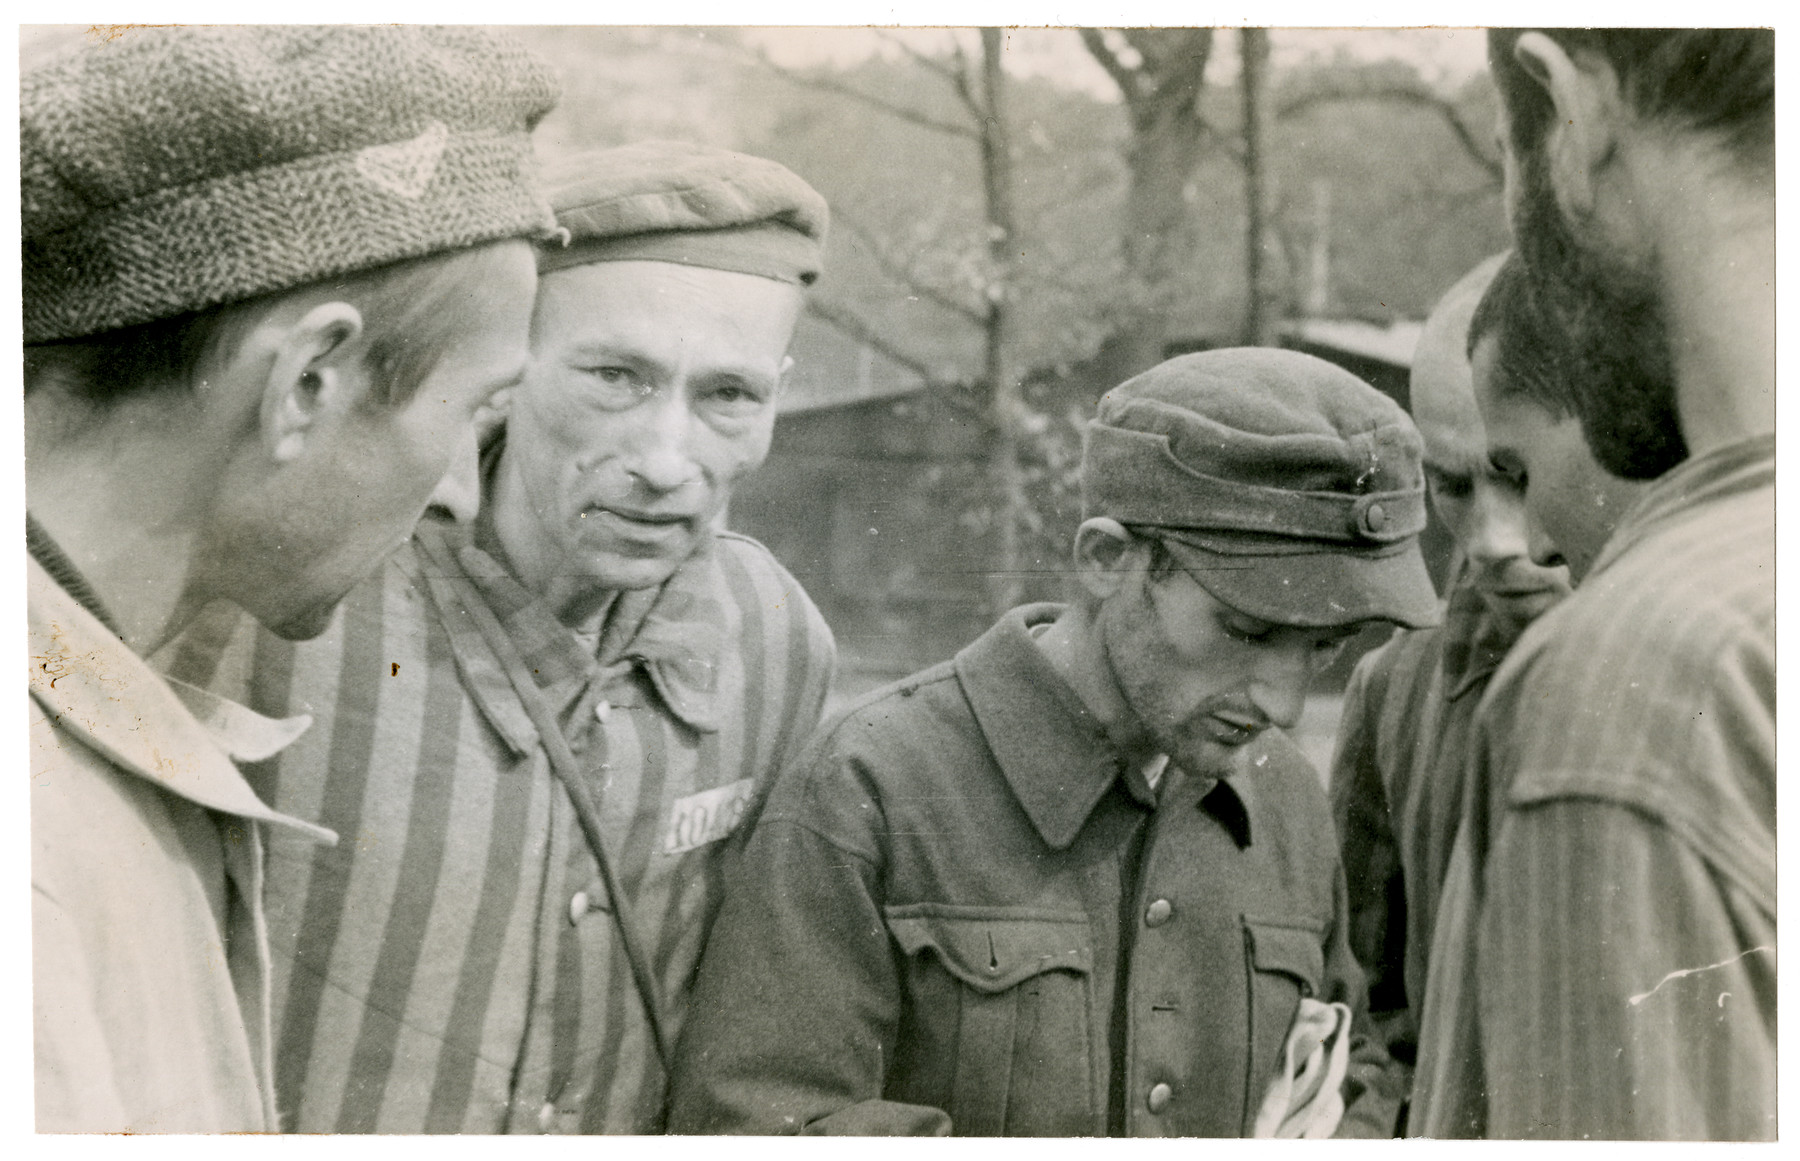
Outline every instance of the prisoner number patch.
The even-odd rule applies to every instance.
[[[741,820],[749,802],[753,785],[752,779],[745,778],[724,786],[680,798],[674,802],[662,847],[663,854],[679,854],[723,838],[730,834]]]

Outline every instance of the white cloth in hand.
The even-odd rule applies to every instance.
[[[1303,997],[1283,1050],[1282,1068],[1265,1095],[1254,1121],[1251,1136],[1258,1138],[1328,1138],[1334,1133],[1345,1111],[1341,1087],[1347,1071],[1350,1041],[1351,1010],[1343,1003],[1327,1003]]]

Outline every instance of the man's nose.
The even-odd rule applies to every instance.
[[[465,429],[452,456],[447,470],[434,489],[427,505],[444,508],[458,521],[471,523],[479,512],[480,494],[479,454],[474,427]]]
[[[633,417],[638,429],[627,469],[646,487],[655,492],[669,492],[697,481],[701,474],[692,454],[693,427],[696,421],[681,390],[660,392],[641,406]]]
[[[1471,510],[1463,550],[1477,566],[1486,567],[1524,555],[1529,550],[1524,507],[1518,499],[1485,480],[1477,480],[1473,492]]]
[[[1317,652],[1310,640],[1297,640],[1264,646],[1258,659],[1250,689],[1250,697],[1257,709],[1275,725],[1285,729],[1293,727],[1299,719],[1313,677]]]
[[[1553,568],[1566,563],[1562,551],[1537,520],[1529,520],[1527,530],[1530,560],[1535,564],[1544,568]]]

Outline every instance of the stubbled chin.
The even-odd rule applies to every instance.
[[[614,550],[603,553],[589,552],[574,554],[571,559],[580,562],[572,571],[587,582],[587,587],[597,590],[630,590],[650,588],[663,584],[692,552],[692,545],[687,545],[685,551],[671,552],[666,550],[639,554]]]

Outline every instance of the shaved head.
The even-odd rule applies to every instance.
[[[1436,305],[1424,325],[1414,355],[1410,381],[1412,414],[1425,442],[1426,459],[1448,467],[1465,463],[1472,454],[1477,463],[1485,459],[1483,427],[1474,394],[1471,366],[1467,354],[1467,335],[1477,305],[1505,258],[1504,253],[1487,258],[1457,282]]]
[[[1489,462],[1487,434],[1478,405],[1473,372],[1467,353],[1468,333],[1478,305],[1505,259],[1504,253],[1486,259],[1457,282],[1439,302],[1424,325],[1414,356],[1411,378],[1411,411],[1424,443],[1423,465],[1432,507],[1457,543],[1470,582],[1493,612],[1522,626],[1568,594],[1568,572],[1559,565],[1540,565],[1531,558],[1523,500],[1518,486],[1495,472]]]

